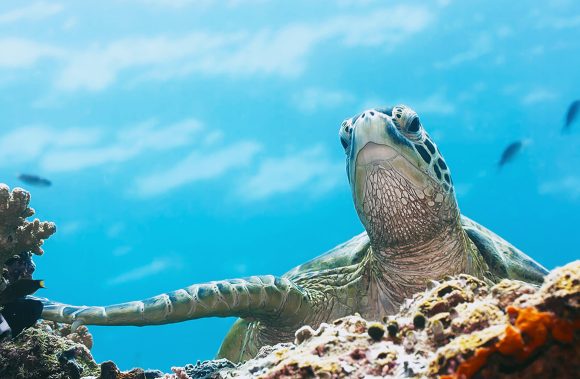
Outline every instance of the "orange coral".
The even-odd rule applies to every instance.
[[[551,313],[545,312],[540,312],[534,307],[519,309],[513,306],[509,306],[507,309],[508,314],[517,316],[515,324],[516,328],[519,329],[520,333],[527,337],[526,343],[520,349],[515,351],[513,355],[519,360],[522,361],[529,357],[536,349],[545,343],[548,335],[548,330],[552,328],[553,322],[557,317]],[[506,340],[507,336],[502,340]]]
[[[516,328],[509,324],[506,328],[504,338],[497,342],[495,346],[499,352],[505,355],[513,355],[520,351],[524,349],[524,341],[520,333]]]
[[[539,347],[546,343],[550,331],[555,340],[565,343],[572,343],[575,331],[580,328],[580,320],[571,321],[562,319],[549,312],[540,312],[535,307],[519,308],[510,305],[507,309],[508,314],[516,317],[515,326],[508,325],[502,338],[492,346],[476,349],[474,355],[462,363],[453,375],[441,375],[440,379],[470,378],[485,364],[489,356],[496,351],[504,355],[515,357],[519,362],[528,358]]]
[[[487,359],[495,350],[494,348],[486,348],[485,347],[476,349],[474,354],[472,357],[461,364],[453,375],[444,375],[440,376],[440,379],[450,379],[461,378],[459,379],[470,378],[474,374],[486,363]]]
[[[561,319],[557,319],[553,321],[552,328],[552,335],[557,341],[565,343],[571,343],[574,338],[574,334],[576,330],[580,329],[580,319],[574,321],[570,321]]]

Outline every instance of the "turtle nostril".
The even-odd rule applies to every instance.
[[[374,112],[371,111],[370,114],[372,116],[374,116]]]
[[[362,113],[361,118],[364,118],[365,117],[365,113]]]
[[[420,122],[418,118],[416,116],[411,123],[408,128],[408,131],[414,133],[418,132],[420,128]]]

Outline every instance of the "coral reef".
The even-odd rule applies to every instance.
[[[173,374],[166,374],[160,379],[192,379],[187,373],[186,369],[185,368],[175,367],[170,368],[173,372]]]
[[[129,371],[123,372],[118,369],[114,362],[110,361],[105,361],[100,366],[100,375],[97,377],[83,377],[83,379],[152,379],[159,378],[163,377],[163,373],[158,370],[144,370],[140,368],[135,368]]]
[[[189,377],[232,378],[236,377],[289,378],[319,377],[324,378],[411,377],[454,378],[526,378],[545,377],[574,378],[580,370],[580,260],[552,272],[540,288],[516,281],[504,280],[490,288],[488,284],[468,275],[461,275],[431,284],[430,288],[408,300],[403,304],[398,314],[386,317],[380,322],[369,322],[356,315],[339,319],[331,324],[322,324],[316,331],[307,325],[297,331],[294,343],[262,348],[257,357],[234,368],[216,368],[214,373],[196,376],[195,366],[183,368]]]
[[[15,188],[11,191],[5,184],[0,183],[0,271],[2,278],[0,285],[0,292],[6,287],[8,278],[13,280],[23,277],[30,277],[34,269],[34,265],[30,258],[32,254],[42,255],[43,251],[41,247],[45,239],[49,238],[56,230],[55,224],[51,222],[42,222],[35,218],[32,222],[25,220],[36,213],[29,206],[30,194],[21,188]],[[9,259],[8,265],[9,271],[5,273],[5,265]]]
[[[35,326],[48,332],[51,332],[58,336],[66,338],[74,342],[82,344],[90,350],[93,346],[94,341],[92,335],[88,329],[85,325],[81,325],[73,332],[70,324],[64,324],[51,321],[42,320]]]
[[[14,339],[0,341],[0,378],[149,379],[157,378],[172,379],[249,378],[371,378],[375,377],[468,378],[529,378],[544,377],[575,378],[580,369],[580,260],[551,272],[540,287],[506,279],[493,286],[465,274],[430,284],[429,288],[403,303],[398,314],[387,316],[381,321],[368,321],[357,315],[341,318],[330,324],[323,323],[316,330],[306,325],[295,332],[295,342],[263,347],[255,358],[238,365],[223,359],[172,368],[173,373],[165,374],[157,370],[145,370],[138,368],[122,373],[111,360],[98,365],[92,358],[88,347],[92,345],[92,337],[86,328],[71,332],[69,326],[44,321],[26,329]]]
[[[79,378],[84,375],[98,375],[99,367],[94,361],[89,351],[84,345],[76,343],[68,339],[60,337],[39,328],[28,328],[12,340],[0,342],[0,377],[17,379],[40,378],[60,379]]]
[[[238,366],[226,359],[218,359],[202,362],[198,361],[195,365],[189,364],[182,368],[177,367],[173,367],[172,369],[176,375],[181,372],[182,374],[183,372],[191,379],[208,379],[212,377],[214,373],[224,369],[230,369],[235,368]]]
[[[29,207],[30,197],[29,193],[20,188],[16,188],[11,191],[5,184],[0,183],[0,312],[0,335],[17,335],[26,327],[33,325],[40,316],[42,309],[42,305],[38,300],[24,299],[25,296],[34,292],[34,288],[27,289],[23,284],[38,283],[42,286],[42,281],[32,281],[32,275],[35,270],[35,265],[32,259],[32,254],[43,255],[41,244],[56,231],[55,224],[50,222],[42,222],[35,218],[32,222],[25,220],[34,214],[34,210]],[[10,292],[10,296],[6,295]]]
[[[161,378],[164,374],[158,370],[145,370],[138,368],[125,372],[121,372],[113,362],[108,361],[98,364],[94,361],[87,344],[92,345],[92,337],[87,329],[83,330],[78,330],[73,333],[64,325],[44,321],[32,327],[26,329],[14,339],[0,341],[0,378],[22,379],[26,378],[51,379],[148,379]]]

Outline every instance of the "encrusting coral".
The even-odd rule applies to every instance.
[[[456,276],[439,283],[432,283],[431,288],[414,296],[403,304],[398,314],[386,317],[380,322],[369,322],[356,315],[336,320],[333,324],[323,324],[315,331],[307,325],[298,330],[294,344],[283,344],[263,348],[257,357],[235,368],[218,369],[211,374],[197,375],[191,366],[185,368],[191,378],[222,378],[245,377],[274,378],[303,378],[307,377],[334,378],[408,377],[457,378],[526,378],[545,377],[574,378],[580,370],[580,260],[552,272],[540,288],[516,281],[504,280],[490,288],[486,283],[467,275]]]
[[[45,239],[49,238],[56,230],[55,224],[51,222],[45,222],[35,219],[31,222],[25,219],[35,214],[34,209],[29,207],[30,198],[30,194],[26,191],[20,188],[15,188],[11,191],[5,184],[0,183],[0,274],[2,274],[2,279],[0,283],[0,292],[4,289],[7,284],[4,271],[5,263],[12,258],[28,254],[42,255],[43,251],[41,247]]]

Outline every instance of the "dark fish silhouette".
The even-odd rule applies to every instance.
[[[516,141],[508,145],[503,152],[499,162],[498,163],[498,169],[500,169],[506,164],[513,160],[515,157],[519,152],[523,146],[523,141],[519,140],[521,141]]]
[[[16,300],[32,294],[41,288],[45,288],[43,280],[24,279],[20,279],[8,285],[4,291],[0,293],[0,304],[4,305],[5,304],[16,301]]]
[[[7,330],[4,326],[4,333],[11,333],[13,337],[17,335],[25,328],[34,325],[41,315],[43,308],[42,302],[32,299],[26,299],[25,296],[33,294],[40,288],[44,288],[44,280],[20,279],[8,285],[5,290],[0,293],[0,303],[2,306],[1,314],[9,326]]]
[[[12,336],[16,336],[25,328],[34,325],[41,316],[43,308],[42,302],[38,300],[21,298],[3,305],[2,314],[3,317],[6,321],[9,327],[5,332],[11,333]]]
[[[49,180],[36,175],[26,174],[20,174],[19,176],[18,174],[18,179],[27,184],[40,187],[48,187],[52,185],[52,182]]]
[[[572,124],[576,119],[580,110],[580,100],[577,100],[572,102],[568,108],[568,110],[566,116],[565,124],[562,130],[564,132],[568,131],[570,128]]]

